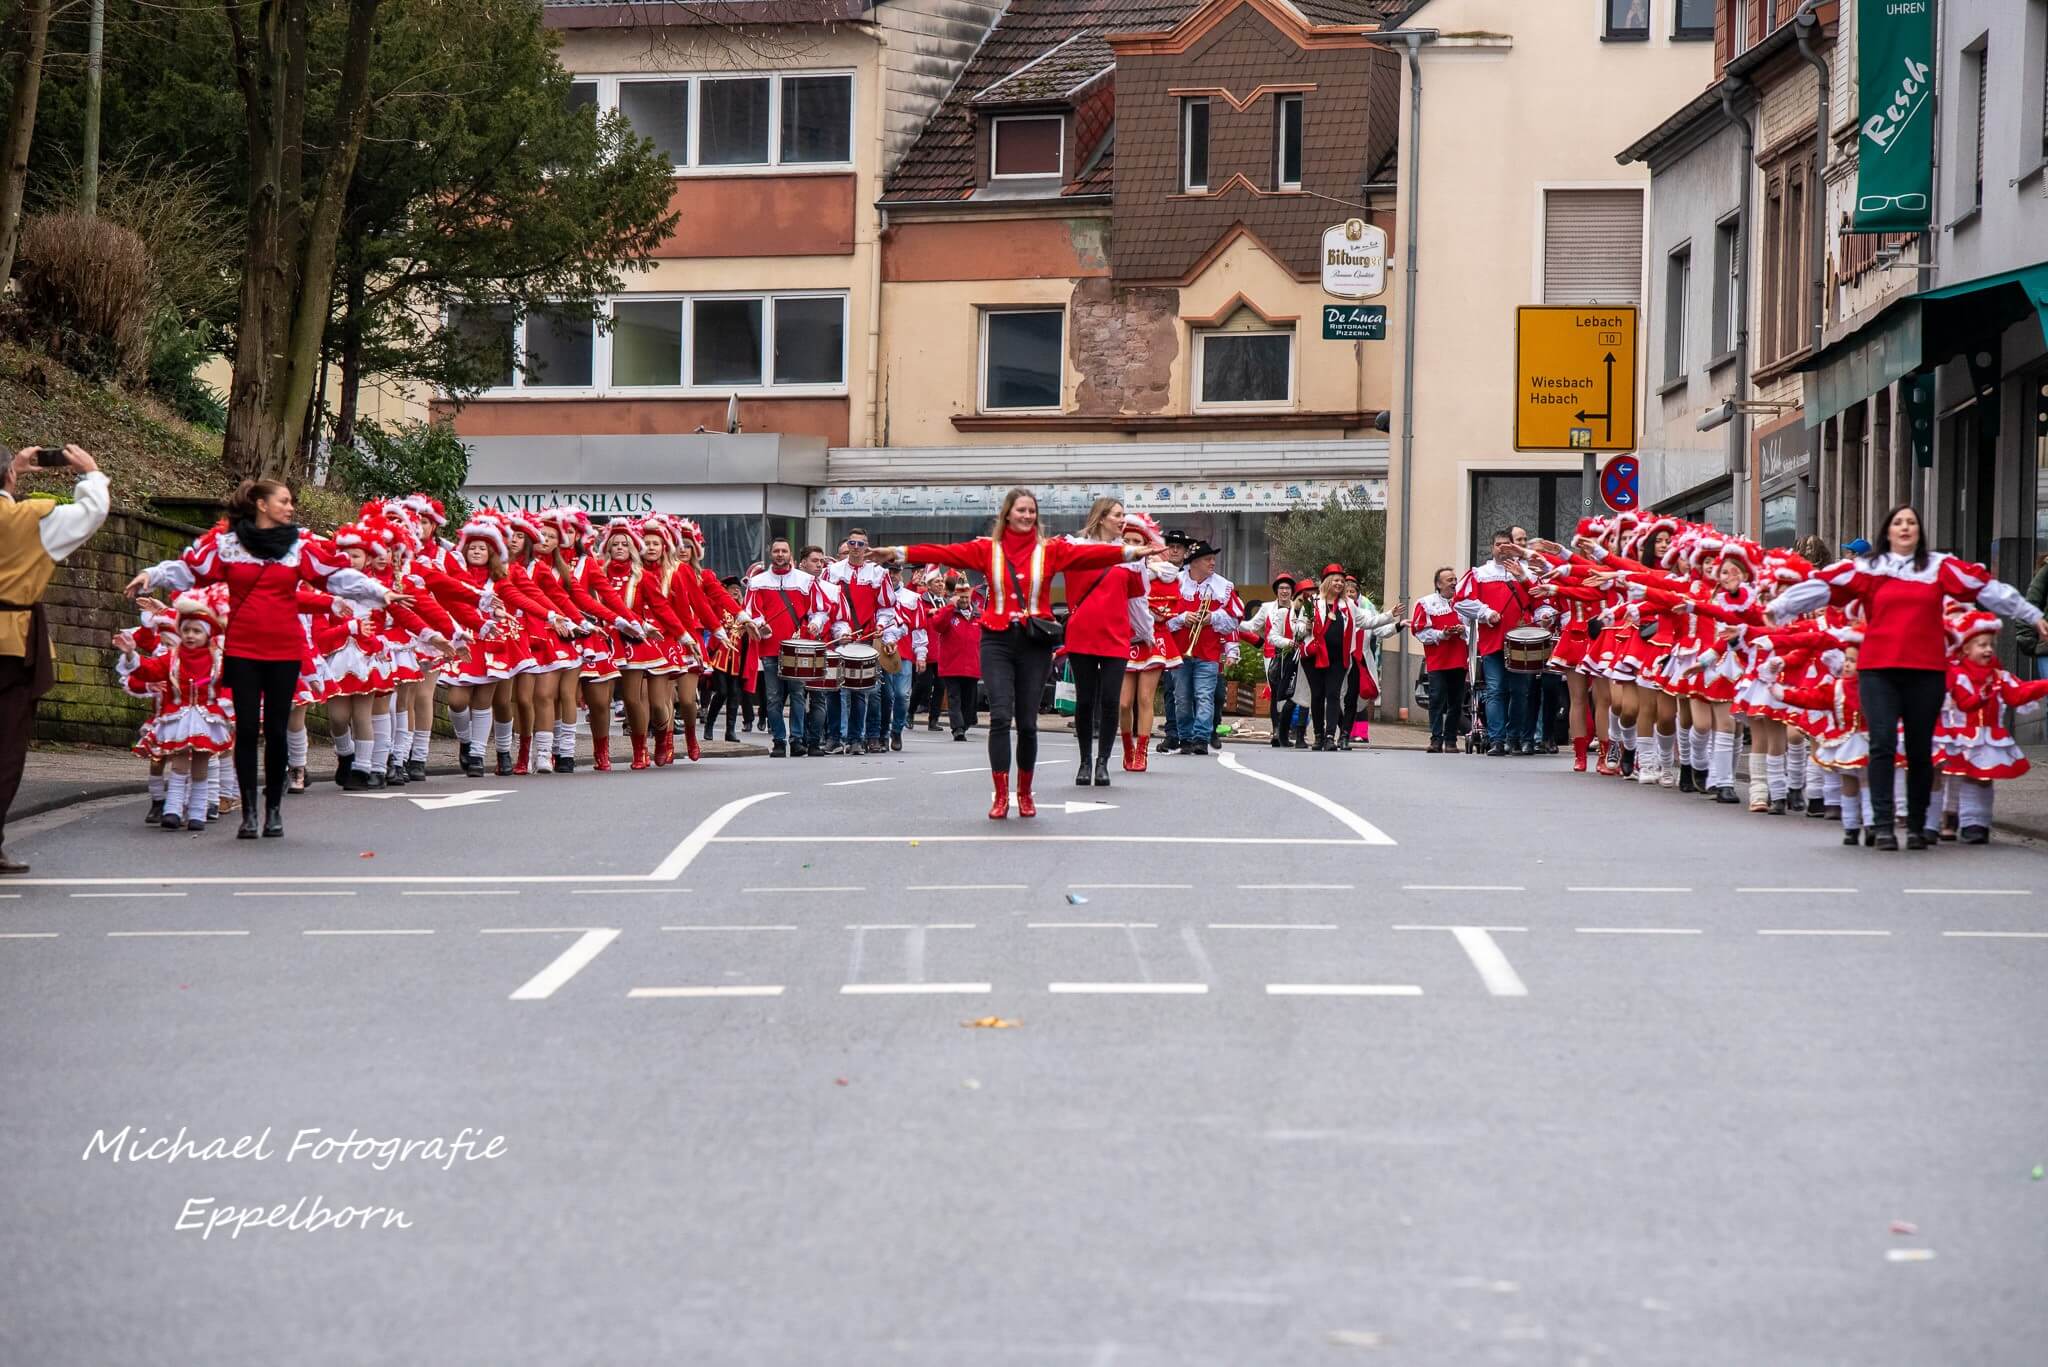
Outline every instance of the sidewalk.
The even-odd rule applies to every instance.
[[[8,814],[9,820],[20,820],[71,805],[103,798],[147,793],[147,765],[126,749],[41,743],[31,747],[18,796]],[[745,732],[739,743],[699,739],[705,757],[765,756],[768,752],[765,736],[759,745]],[[455,741],[436,736],[429,747],[428,772],[433,777],[458,777]],[[313,736],[307,765],[311,782],[324,782],[331,776],[335,766],[334,754],[322,736]],[[578,731],[578,773],[587,771],[591,754],[588,734]],[[613,761],[622,769],[630,759],[630,742],[613,736]],[[687,763],[678,745],[678,764]]]

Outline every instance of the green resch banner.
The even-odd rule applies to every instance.
[[[1932,192],[1934,112],[1933,102],[1935,25],[1934,0],[1857,0],[1856,25],[1861,112],[1854,232],[1916,231],[1928,227]]]

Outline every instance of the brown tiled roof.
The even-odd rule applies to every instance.
[[[1286,0],[1313,25],[1378,27],[1382,22],[1392,24],[1407,6],[1407,0]]]
[[[1198,7],[1196,0],[1012,0],[887,182],[884,202],[911,202],[966,199],[976,190],[974,99],[1031,62],[1079,36],[1170,29]],[[1106,158],[1100,172],[1106,176]]]
[[[1099,33],[1089,32],[1077,34],[983,90],[968,102],[975,108],[1060,100],[1070,97],[1088,82],[1110,70],[1114,64],[1113,54]]]

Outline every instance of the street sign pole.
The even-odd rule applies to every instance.
[[[1582,519],[1589,519],[1593,517],[1598,495],[1598,469],[1596,456],[1590,451],[1583,457],[1582,478]]]

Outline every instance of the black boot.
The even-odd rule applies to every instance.
[[[725,741],[729,743],[737,743],[737,737],[735,729],[735,724],[732,718],[728,715],[724,737]],[[706,739],[710,738],[708,731]]]
[[[513,758],[511,752],[507,750],[498,750],[496,756],[496,776],[504,777],[513,775]]]
[[[252,801],[244,804],[241,810],[241,817],[237,835],[237,839],[257,839],[259,830],[257,815]]]
[[[333,778],[336,785],[346,788],[349,776],[354,770],[353,752],[351,755],[337,756],[337,765]]]
[[[1790,788],[1786,803],[1789,812],[1804,812],[1806,808],[1805,790],[1801,788]]]
[[[409,782],[424,782],[427,777],[427,768],[425,759],[410,759],[404,763]]]
[[[280,805],[267,805],[261,834],[266,837],[283,837],[284,830]]]
[[[155,825],[159,824],[164,816],[165,804],[165,798],[155,798],[150,803],[145,819],[146,824]]]
[[[1107,753],[1097,756],[1094,767],[1094,786],[1104,787],[1110,786],[1109,763]]]
[[[1075,786],[1091,786],[1093,782],[1093,769],[1085,752],[1080,761],[1075,782]]]
[[[1694,769],[1688,765],[1682,765],[1680,769],[1678,785],[1679,791],[1683,793],[1694,793],[1697,789],[1694,780]]]
[[[1715,792],[1715,799],[1719,804],[1730,805],[1736,804],[1738,800],[1734,787],[1729,785],[1724,785]]]

